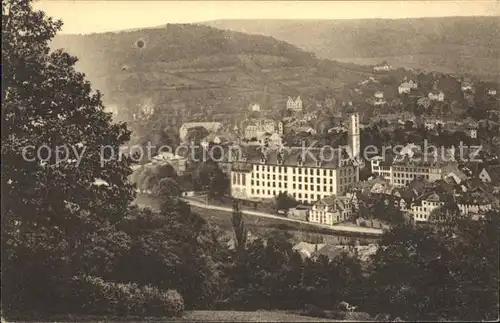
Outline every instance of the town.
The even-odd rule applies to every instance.
[[[425,109],[438,108],[447,103],[444,92],[429,91],[427,96],[419,87],[419,83],[405,77],[392,88],[380,85],[379,79],[371,77],[354,88],[355,92],[364,85],[372,83],[373,99],[366,99],[373,107],[384,111],[384,105],[399,105],[399,112],[379,116],[379,119],[362,119],[356,109],[358,105],[349,102],[327,121],[315,122],[322,109],[316,102],[313,111],[307,111],[300,96],[283,101],[284,118],[266,117],[266,112],[257,102],[249,103],[247,116],[239,122],[228,123],[223,120],[211,122],[189,122],[182,124],[179,130],[179,142],[206,150],[220,149],[221,154],[216,163],[228,182],[227,189],[223,194],[238,200],[263,204],[285,199],[288,210],[275,208],[274,213],[291,216],[300,213],[305,222],[334,225],[344,222],[371,223],[361,216],[360,205],[372,204],[378,199],[395,207],[394,217],[400,216],[416,225],[439,222],[439,213],[451,203],[459,209],[459,215],[471,219],[482,218],[488,211],[499,207],[500,185],[499,181],[500,171],[498,132],[498,111],[497,84],[481,82],[478,90],[469,79],[456,80],[456,85],[462,96],[472,101],[478,96],[496,104],[496,109],[485,110],[488,118],[476,120],[457,120],[450,115],[441,119],[430,116],[418,116],[406,110],[403,101],[414,101],[410,105]],[[374,127],[403,135],[378,142],[375,147],[390,146],[395,140],[405,146],[398,153],[389,150],[384,156],[374,155],[365,160],[359,156],[369,146],[363,141]],[[187,152],[182,156],[169,153],[159,154],[150,165],[171,165],[180,177],[189,169],[192,158]],[[320,154],[324,137],[338,145],[334,148],[346,148],[344,156],[341,149],[332,159]],[[434,139],[432,143],[445,145],[434,151],[424,152],[422,139]],[[392,68],[385,63],[372,67],[383,79]],[[384,91],[398,93],[389,103],[384,98]],[[387,210],[381,209],[379,214],[370,213],[372,217],[386,217]],[[313,148],[299,144],[314,141]],[[328,129],[323,126],[329,122],[336,125]],[[458,144],[471,144],[460,149]]]

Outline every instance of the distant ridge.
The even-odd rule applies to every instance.
[[[327,20],[219,20],[202,23],[217,28],[270,36],[293,44],[304,50],[313,52],[320,58],[370,65],[385,60],[394,66],[425,69],[445,72],[475,74],[489,76],[500,76],[500,36],[500,16],[478,16],[474,17],[413,18],[409,19],[349,19]]]

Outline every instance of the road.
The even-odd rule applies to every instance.
[[[353,227],[338,225],[333,226],[320,224],[293,219],[262,212],[247,210],[240,211],[245,215],[250,215],[259,217],[276,219],[284,221],[300,223],[311,225],[325,229],[337,232],[362,233],[374,235],[382,235],[384,230],[372,228]],[[182,200],[191,205],[200,208],[229,212],[233,211],[231,207],[217,206],[195,201],[188,199],[182,198]]]

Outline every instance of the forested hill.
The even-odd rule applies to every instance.
[[[271,36],[298,46],[303,49],[315,53],[318,57],[358,63],[373,64],[386,60],[392,65],[400,67],[419,68],[444,72],[485,74],[494,76],[500,74],[500,36],[500,17],[445,17],[441,18],[391,19],[335,20],[221,20],[206,22],[205,24],[218,28]]]
[[[60,35],[55,38],[52,44],[53,47],[63,47],[69,49],[73,54],[86,59],[90,57],[98,59],[106,59],[108,63],[117,65],[131,63],[139,59],[143,62],[168,62],[183,59],[195,59],[201,56],[249,54],[260,54],[280,56],[293,60],[304,60],[311,59],[313,55],[283,41],[279,41],[270,37],[257,35],[249,35],[239,32],[225,31],[201,25],[181,24],[169,24],[160,28],[143,29],[132,31],[113,32],[84,35]],[[145,41],[142,50],[137,50],[137,40]]]
[[[79,57],[78,68],[87,74],[94,87],[100,89],[105,95],[105,100],[129,108],[136,106],[138,100],[146,99],[161,107],[172,101],[181,101],[189,106],[198,104],[213,105],[219,113],[244,109],[252,101],[258,102],[266,109],[272,109],[274,105],[283,105],[288,95],[306,95],[314,91],[323,90],[328,93],[344,84],[361,80],[366,74],[352,66],[316,59],[314,55],[282,41],[266,36],[252,35],[231,31],[225,31],[202,25],[170,24],[163,27],[138,30],[85,35],[65,35],[57,36],[50,46],[54,48],[64,48],[71,54]]]

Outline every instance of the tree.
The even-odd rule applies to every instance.
[[[200,163],[195,173],[195,181],[199,183],[200,186],[208,191],[208,197],[212,199],[213,198],[219,198],[224,196],[227,191],[229,187],[229,179],[219,167],[216,162],[210,160],[205,162]]]
[[[414,126],[414,122],[410,120],[407,120],[404,125],[405,130],[408,131],[412,130]]]
[[[199,145],[204,138],[209,135],[209,133],[207,129],[201,126],[199,127],[190,128],[186,137],[188,142],[193,142],[197,145]]]
[[[2,105],[2,184],[3,190],[2,217],[2,254],[3,302],[5,311],[25,310],[58,311],[64,303],[60,291],[68,287],[69,277],[82,273],[82,259],[90,257],[99,263],[92,240],[97,233],[112,230],[112,225],[121,219],[133,197],[133,186],[127,182],[131,164],[128,158],[117,159],[119,147],[129,140],[130,134],[125,124],[113,124],[110,114],[104,112],[100,93],[92,91],[91,84],[73,68],[77,59],[61,50],[50,52],[48,44],[63,24],[46,17],[43,12],[34,11],[29,0],[11,0],[2,3],[2,64],[3,68]],[[36,156],[36,150],[43,147],[45,156]],[[62,155],[61,147],[68,147],[68,154]],[[98,178],[103,185],[94,185]]]
[[[276,210],[287,210],[296,206],[299,204],[293,197],[289,195],[285,192],[280,192],[276,197]]]
[[[153,194],[160,197],[164,198],[168,198],[179,197],[181,193],[180,186],[174,179],[166,177],[161,179],[155,184],[155,185],[152,190]]]
[[[498,316],[498,300],[499,266],[498,253],[499,231],[498,212],[490,212],[483,221],[457,221],[451,231],[436,230],[432,227],[414,228],[410,226],[398,226],[383,236],[378,250],[373,260],[375,270],[370,278],[372,284],[370,288],[377,293],[378,298],[371,298],[372,312],[377,313],[381,312],[412,320],[495,320]]]
[[[247,231],[245,228],[243,216],[241,209],[240,202],[234,199],[233,204],[233,212],[231,221],[232,221],[233,230],[235,235],[236,246],[236,250],[240,253],[244,250],[246,242],[247,236]]]
[[[182,294],[188,308],[209,308],[217,299],[217,295],[220,288],[217,266],[214,259],[216,251],[220,249],[218,238],[216,233],[201,216],[191,211],[189,205],[176,198],[166,198],[159,212],[143,209],[132,209],[127,216],[119,225],[120,229],[130,237],[130,250],[120,258],[116,265],[117,268],[110,279],[122,281],[133,281],[143,285],[152,285],[161,288],[174,288]]]

